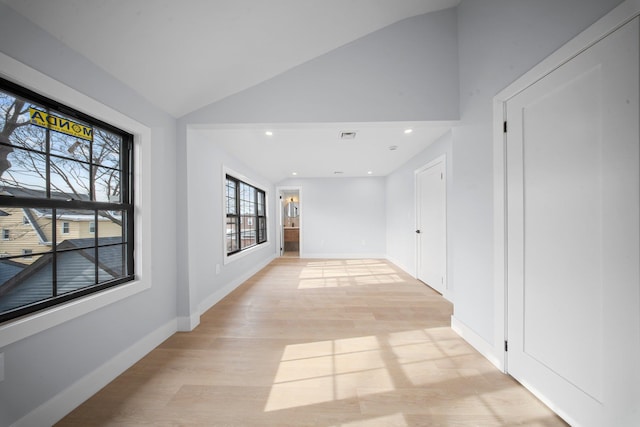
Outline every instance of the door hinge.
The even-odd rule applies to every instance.
[[[443,173],[441,173],[441,181],[443,178]]]
[[[503,124],[503,132],[506,133],[507,133],[507,121],[504,121]]]
[[[504,342],[504,351],[507,352],[508,352],[508,342],[506,339]]]

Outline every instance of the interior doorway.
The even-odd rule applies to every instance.
[[[280,210],[279,232],[280,238],[280,256],[285,257],[300,257],[302,229],[301,225],[302,221],[301,196],[301,189],[297,187],[293,188],[279,188]]]

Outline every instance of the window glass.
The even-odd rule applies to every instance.
[[[227,216],[225,226],[226,246],[228,255],[241,251],[267,241],[266,224],[266,192],[227,174],[225,188],[225,199]]]
[[[133,260],[132,150],[133,136],[96,119],[0,78],[0,228],[2,232],[0,243],[0,322],[45,308],[134,279]]]

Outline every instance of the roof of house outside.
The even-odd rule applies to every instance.
[[[50,298],[53,294],[52,287],[52,269],[51,262],[53,258],[49,253],[43,255],[35,262],[29,266],[19,267],[18,263],[7,260],[0,260],[0,311],[6,311]],[[57,253],[57,277],[58,295],[95,285],[95,247],[91,247],[96,241],[92,238],[84,239],[71,239],[63,241],[58,247],[62,251]],[[114,246],[98,246],[98,277],[100,283],[123,275],[123,246],[117,245],[123,241],[120,237],[106,237],[98,239],[98,245],[116,245]]]
[[[0,189],[0,194],[5,195],[17,197],[34,198],[46,198],[46,192],[45,190],[20,187],[2,186]],[[51,199],[64,199],[66,200],[70,198],[70,194],[61,192],[51,191]],[[74,194],[74,200],[90,201],[90,198],[88,194]]]
[[[27,265],[7,259],[0,259],[0,288],[4,282],[10,279],[22,271]]]
[[[45,198],[47,193],[43,190],[5,186],[0,186],[0,195],[29,198]],[[67,219],[73,221],[94,221],[94,214],[90,213],[86,210],[62,209],[56,209],[56,215],[58,219]],[[52,217],[51,209],[41,208],[29,208],[36,213],[38,217]],[[51,199],[69,199],[69,194],[58,192],[51,192]],[[90,201],[89,195],[81,194],[77,200],[86,201]],[[98,215],[98,221],[108,221],[111,219]],[[117,212],[109,214],[111,217],[118,218],[120,217]],[[0,216],[4,216],[1,212],[0,210]]]

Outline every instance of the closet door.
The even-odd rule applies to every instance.
[[[417,204],[417,240],[418,244],[417,259],[417,278],[442,294],[446,294],[446,269],[447,265],[446,252],[446,198],[445,163],[443,159],[434,164],[428,165],[416,173]]]
[[[639,26],[636,18],[507,101],[507,221],[508,341],[507,364],[509,373],[537,394],[572,424],[588,426],[640,425],[639,363],[640,355],[639,131]]]

